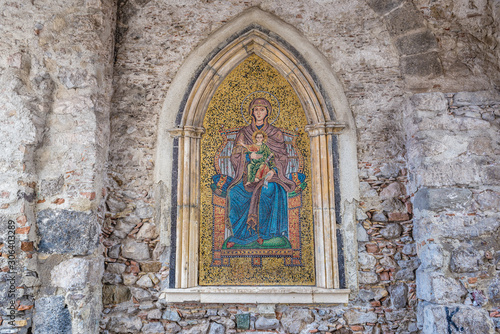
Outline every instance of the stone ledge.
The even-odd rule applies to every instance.
[[[262,303],[271,304],[275,303],[294,304],[312,304],[316,303],[329,304],[342,304],[348,302],[350,289],[327,289],[312,287],[295,287],[207,287],[203,288],[201,287],[181,289],[166,289],[161,292],[160,299],[168,303],[193,302],[206,303]]]

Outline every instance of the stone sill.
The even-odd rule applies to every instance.
[[[194,302],[205,303],[262,303],[271,304],[275,303],[292,304],[314,304],[318,303],[327,304],[340,304],[347,303],[350,291],[349,289],[328,289],[312,287],[295,287],[200,287],[181,289],[166,289],[161,292],[160,298],[168,303]]]

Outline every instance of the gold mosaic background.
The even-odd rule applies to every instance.
[[[310,164],[310,142],[303,128],[307,123],[304,112],[297,96],[291,86],[279,72],[259,57],[253,54],[231,72],[216,91],[207,111],[204,121],[206,132],[203,136],[201,144],[202,163],[201,168],[201,208],[202,218],[200,224],[200,260],[199,285],[315,285],[315,276]],[[307,186],[303,193],[303,207],[301,211],[302,249],[302,266],[292,267],[284,266],[284,258],[263,258],[262,267],[252,267],[250,258],[231,258],[231,267],[211,267],[212,253],[212,231],[213,219],[212,192],[210,185],[215,174],[214,158],[217,150],[223,141],[219,131],[220,127],[229,128],[238,128],[247,125],[240,114],[241,104],[247,95],[256,91],[266,91],[276,95],[281,105],[281,112],[274,126],[291,132],[298,131],[297,146],[304,158],[304,173],[306,177]],[[277,110],[274,99],[265,94],[258,95],[266,97]],[[254,96],[245,100],[244,111],[248,111],[248,105]],[[277,114],[274,110],[269,119],[271,123]]]

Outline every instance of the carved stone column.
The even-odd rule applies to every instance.
[[[335,211],[334,174],[333,135],[340,132],[345,126],[334,122],[325,122],[306,126],[306,130],[310,138],[311,144],[311,154],[313,198],[313,211],[315,238],[315,254],[317,271],[316,282],[318,287],[330,289],[339,287],[338,273],[334,272],[338,269],[337,256],[337,250]]]
[[[201,127],[184,126],[186,127],[169,130],[171,135],[178,138],[179,142],[178,175],[177,218],[177,229],[182,235],[178,235],[176,243],[175,284],[176,288],[185,288],[197,286],[198,276],[198,233],[200,217],[200,193],[199,189],[200,171],[200,140],[205,130]]]

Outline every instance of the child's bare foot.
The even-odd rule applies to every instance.
[[[258,244],[261,245],[262,245],[264,240],[260,237],[257,239]]]
[[[231,248],[236,244],[233,242],[227,242],[226,246],[227,248]]]

